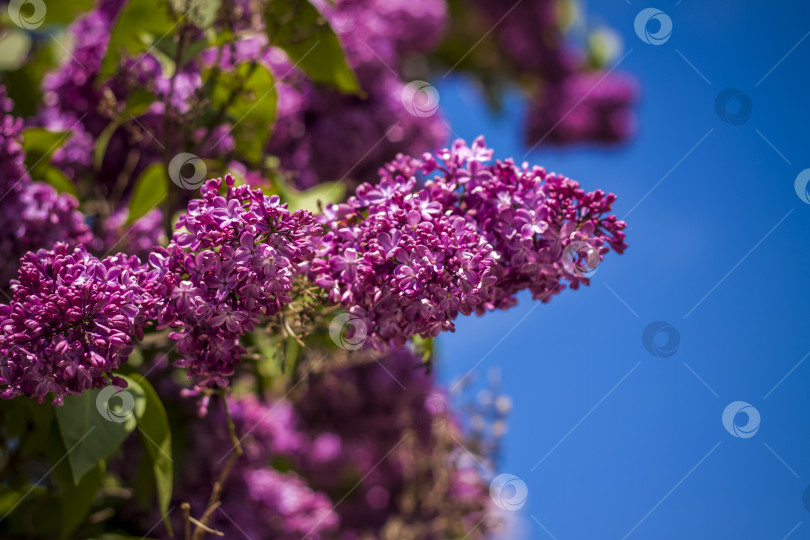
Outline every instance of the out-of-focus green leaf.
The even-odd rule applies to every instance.
[[[179,65],[174,64],[177,53],[178,43],[168,39],[161,40],[155,47],[155,52],[160,52],[162,56],[159,60],[164,68],[167,72],[173,72],[175,68],[181,68],[198,55],[201,51],[210,46],[208,39],[204,37],[193,42],[187,46],[181,59]]]
[[[131,374],[130,378],[138,383],[144,392],[146,401],[144,412],[138,419],[138,425],[143,444],[147,451],[153,469],[159,509],[164,518],[164,523],[171,536],[171,525],[167,515],[172,494],[173,484],[173,469],[171,435],[171,431],[166,411],[158,395],[148,381],[139,374]]]
[[[121,118],[125,121],[132,117],[137,117],[143,115],[149,108],[155,100],[155,95],[151,92],[145,89],[139,88],[134,91],[127,97],[124,109],[121,113]]]
[[[321,13],[307,0],[269,0],[265,16],[266,30],[271,43],[283,49],[290,57],[293,63],[300,68],[315,82],[329,84],[345,93],[359,93],[360,89],[355,73],[348,65],[339,39]]]
[[[41,172],[41,176],[37,177],[36,180],[44,181],[55,188],[60,193],[68,193],[78,198],[78,192],[75,184],[59,169],[48,164]]]
[[[79,396],[65,396],[64,405],[56,408],[56,416],[73,475],[74,482],[78,484],[82,477],[100,461],[106,460],[121,444],[136,427],[138,419],[143,416],[146,400],[143,389],[131,378],[123,377],[128,383],[128,387],[119,393],[111,386],[98,390],[86,390]]]
[[[159,162],[151,165],[144,170],[136,181],[129,204],[129,213],[127,223],[131,223],[138,219],[162,203],[165,199],[168,193],[169,185],[169,180],[166,169]]]
[[[44,128],[38,127],[31,127],[23,130],[23,148],[26,154],[25,161],[26,167],[31,175],[35,179],[40,179],[54,152],[65,144],[71,135],[69,132],[50,131]]]
[[[14,110],[15,116],[27,117],[34,115],[41,104],[41,82],[44,74],[55,66],[55,56],[53,47],[35,44],[34,51],[19,69],[0,73],[0,77],[5,85],[9,97],[14,103]]]
[[[32,46],[32,41],[30,35],[26,32],[14,29],[9,29],[4,37],[0,41],[0,71],[15,70],[23,66],[27,58]]]
[[[232,133],[238,152],[245,156],[251,163],[260,163],[276,117],[277,94],[273,75],[267,68],[259,64],[241,63],[230,73],[220,75],[211,91],[212,107],[216,110],[224,109],[232,127]]]
[[[277,182],[283,201],[288,203],[290,210],[304,209],[313,212],[319,211],[318,204],[319,201],[325,206],[331,203],[335,203],[343,200],[346,188],[343,182],[325,182],[302,192],[282,183]]]
[[[172,39],[171,32],[178,27],[171,17],[168,6],[165,0],[129,0],[115,22],[97,80],[98,85],[110,78],[116,71],[122,56],[122,51],[132,56],[147,51],[155,42]]]
[[[60,435],[58,427],[54,425],[50,433],[47,454],[53,468],[51,473],[57,484],[61,506],[61,537],[66,538],[83,522],[92,505],[105,473],[104,462],[98,462],[81,478],[79,482],[75,484],[68,460],[63,459],[67,451]]]
[[[82,12],[92,9],[94,2],[93,0],[72,0],[68,1],[51,1],[47,2],[46,24],[67,24],[71,22]]]

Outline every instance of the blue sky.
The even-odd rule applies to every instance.
[[[503,371],[504,389],[515,402],[500,471],[516,475],[526,483],[529,499],[517,516],[528,539],[757,539],[810,538],[810,513],[801,500],[810,483],[810,362],[810,293],[808,240],[810,209],[793,190],[795,177],[810,166],[810,95],[807,90],[810,45],[810,6],[807,2],[729,2],[684,0],[650,4],[618,0],[588,4],[589,22],[611,25],[623,36],[626,57],[618,68],[638,76],[642,90],[638,133],[628,144],[613,150],[542,148],[528,155],[530,161],[579,180],[586,189],[601,188],[619,195],[615,213],[627,217],[629,249],[621,257],[611,253],[598,269],[589,288],[566,292],[546,305],[538,305],[525,296],[514,310],[458,320],[456,333],[440,338],[440,377],[450,382],[474,368],[481,377],[493,366]],[[519,134],[525,106],[513,98],[503,116],[489,114],[474,90],[460,79],[436,81],[445,114],[457,134],[470,140],[482,132],[498,157],[522,158],[527,149]],[[657,47],[638,39],[632,25],[638,11],[655,6],[672,18],[671,39]],[[721,421],[724,409],[735,400],[751,404],[762,417],[758,431],[750,438],[732,437]],[[725,124],[714,110],[715,97],[728,87],[742,90],[754,105],[749,119],[741,125]],[[666,358],[652,356],[641,343],[644,329],[654,321],[668,322],[680,336],[676,353]],[[745,424],[745,414],[736,416],[737,425]]]

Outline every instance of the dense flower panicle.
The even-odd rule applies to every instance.
[[[90,241],[92,237],[90,230],[84,222],[84,217],[78,210],[78,201],[71,195],[57,192],[53,187],[45,183],[33,181],[25,167],[25,154],[21,144],[22,134],[22,121],[11,114],[13,104],[6,96],[5,86],[0,85],[0,251],[4,256],[0,266],[0,288],[6,289],[9,281],[15,275],[20,257],[29,250],[52,247],[57,241],[64,241],[72,245]]]
[[[531,168],[526,162],[519,166],[509,159],[490,165],[483,165],[492,158],[492,150],[487,149],[483,137],[478,137],[470,148],[460,139],[448,150],[439,152],[440,161],[426,154],[421,170],[426,174],[439,173],[425,185],[438,198],[464,215],[472,215],[482,236],[493,246],[498,262],[492,270],[498,281],[490,289],[491,296],[479,306],[479,315],[486,309],[510,307],[517,302],[516,293],[527,288],[536,300],[548,302],[553,294],[562,292],[566,280],[574,290],[582,283],[589,284],[588,278],[568,272],[563,263],[563,249],[574,241],[582,241],[598,252],[600,261],[611,248],[621,254],[626,247],[624,229],[626,224],[609,213],[617,196],[598,190],[586,193],[576,181],[536,166]]]
[[[223,179],[210,180],[200,188],[202,198],[192,200],[176,226],[179,230],[166,249],[156,248],[149,260],[161,275],[160,292],[164,299],[158,325],[178,328],[170,336],[179,342],[180,360],[176,365],[186,368],[200,386],[225,386],[244,350],[239,343],[240,336],[253,330],[262,319],[276,314],[291,299],[287,296],[299,265],[311,255],[308,238],[321,232],[321,227],[315,225],[311,214],[303,210],[292,212],[275,196],[269,197],[244,185],[234,187],[234,178],[228,175]],[[222,186],[227,190],[220,196]]]
[[[564,279],[574,288],[588,279],[567,273],[563,263],[563,249],[573,241],[584,241],[602,256],[611,248],[621,253],[625,247],[623,229],[626,225],[608,213],[616,197],[598,190],[587,194],[577,182],[539,167],[518,166],[511,160],[486,165],[493,153],[479,137],[470,148],[461,139],[435,157],[427,154],[420,160],[401,156],[380,171],[381,181],[375,186],[363,184],[346,204],[330,205],[319,219],[328,230],[317,242],[316,257],[308,268],[310,278],[329,291],[331,301],[338,302],[366,323],[372,345],[379,348],[389,341],[401,347],[411,335],[434,336],[444,330],[452,330],[456,315],[514,306],[517,292],[528,288],[536,299],[547,301],[564,288]],[[416,189],[416,173],[438,173],[420,189]]]
[[[401,348],[414,333],[430,338],[454,327],[452,321],[459,313],[470,314],[487,295],[487,288],[496,280],[489,269],[496,263],[491,246],[481,237],[472,221],[460,215],[453,215],[452,210],[427,190],[415,190],[416,178],[398,177],[381,181],[376,187],[364,183],[346,204],[330,205],[319,219],[328,229],[316,248],[317,254],[308,271],[315,283],[327,290],[332,301],[341,304],[365,321],[373,344],[381,349],[389,340]]]
[[[135,257],[122,254],[114,255],[102,260],[88,254],[83,245],[71,251],[65,243],[58,243],[53,250],[27,253],[22,261],[18,279],[12,282],[13,299],[10,305],[0,305],[0,383],[3,387],[1,395],[5,400],[20,395],[35,397],[42,403],[48,392],[53,393],[58,404],[67,393],[77,395],[87,389],[105,387],[109,382],[105,375],[121,386],[127,383],[111,374],[131,354],[133,338],[142,338],[144,325],[152,318],[155,299],[151,293],[154,274]]]

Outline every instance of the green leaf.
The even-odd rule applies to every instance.
[[[78,192],[74,183],[58,168],[50,165],[47,165],[41,172],[40,177],[36,179],[43,181],[51,185],[60,193],[68,193],[78,198]]]
[[[299,191],[282,183],[278,183],[279,190],[284,201],[288,203],[290,210],[304,209],[314,213],[319,210],[318,205],[319,201],[324,205],[341,201],[344,197],[346,188],[343,182],[324,182],[314,187],[304,191]]]
[[[67,451],[59,433],[59,429],[54,425],[50,433],[47,454],[52,466],[52,474],[58,488],[61,506],[61,538],[66,538],[83,522],[93,503],[98,489],[101,485],[105,473],[104,462],[98,462],[83,476],[79,482],[75,483],[68,460],[63,459]]]
[[[259,64],[243,63],[236,66],[233,71],[220,76],[211,91],[211,100],[213,108],[217,110],[224,109],[232,125],[232,133],[238,152],[244,156],[252,163],[259,163],[264,155],[264,149],[269,138],[276,115],[276,109],[278,97],[273,74],[265,67]]]
[[[46,22],[49,24],[67,24],[71,22],[82,12],[90,10],[93,6],[94,0],[72,0],[68,2],[57,2],[51,1],[47,2],[47,17]]]
[[[108,79],[116,72],[124,52],[133,55],[147,51],[155,41],[171,40],[173,36],[169,34],[177,27],[170,14],[165,0],[129,0],[115,22],[97,80],[98,85]]]
[[[44,128],[38,127],[32,127],[23,130],[22,134],[23,138],[23,148],[26,154],[25,161],[26,167],[33,178],[37,180],[42,178],[44,168],[49,164],[54,152],[65,144],[71,135],[69,132],[62,132],[50,131]]]
[[[78,484],[82,477],[100,461],[106,460],[123,442],[136,427],[138,418],[143,416],[146,398],[143,389],[132,378],[124,377],[129,386],[118,394],[113,386],[98,390],[86,390],[79,396],[68,396],[64,398],[64,405],[56,408],[56,416],[73,475],[74,482]]]
[[[300,68],[315,82],[329,84],[346,93],[360,93],[360,88],[354,72],[348,65],[338,37],[318,10],[307,0],[270,0],[265,15],[266,30],[271,44],[282,48],[296,65]]]
[[[44,74],[56,66],[56,56],[54,48],[59,46],[54,43],[54,47],[46,46],[41,43],[35,43],[33,52],[18,70],[2,72],[2,79],[9,97],[14,103],[14,115],[24,117],[33,116],[40,107],[42,98],[41,83]]]
[[[125,106],[120,116],[125,121],[129,120],[130,117],[137,117],[143,115],[149,108],[155,100],[155,95],[151,92],[142,88],[138,88],[128,95],[126,101]]]
[[[143,415],[138,418],[138,426],[143,444],[147,451],[153,469],[159,509],[164,518],[164,523],[171,536],[171,525],[167,515],[172,494],[173,486],[173,470],[171,432],[167,413],[158,395],[148,381],[139,374],[133,374],[129,377],[140,385],[144,392],[146,401]]]
[[[155,163],[145,169],[136,181],[129,204],[129,214],[127,223],[132,223],[162,203],[168,194],[169,182],[167,172],[161,163]]]

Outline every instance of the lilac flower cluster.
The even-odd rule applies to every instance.
[[[290,212],[277,195],[270,197],[245,185],[234,187],[234,178],[228,175],[223,179],[209,180],[201,189],[202,198],[192,200],[176,226],[181,232],[176,232],[167,249],[157,247],[148,260],[160,273],[160,284],[156,289],[164,300],[158,321],[160,327],[177,327],[170,337],[178,341],[181,358],[176,365],[187,369],[200,386],[225,386],[244,349],[239,345],[240,336],[252,331],[264,318],[274,315],[291,299],[286,295],[292,287],[292,280],[301,262],[310,256],[309,237],[321,233],[309,212],[302,210]],[[219,195],[224,186],[225,194]]]
[[[544,301],[564,289],[563,280],[569,280],[573,289],[588,278],[567,274],[563,262],[563,249],[573,241],[584,241],[603,256],[611,247],[621,254],[624,248],[624,223],[608,213],[616,197],[598,190],[587,194],[577,182],[539,167],[518,166],[511,160],[485,165],[494,154],[479,137],[470,148],[460,139],[449,149],[440,151],[437,158],[427,153],[420,161],[402,156],[381,170],[381,181],[375,186],[363,183],[345,204],[330,205],[318,219],[328,230],[316,243],[316,256],[307,269],[311,280],[329,291],[330,298],[364,321],[373,346],[380,349],[389,341],[400,347],[415,333],[427,338],[452,329],[456,315],[514,306],[517,292],[528,288],[536,299]],[[439,173],[417,190],[415,173]]]
[[[70,195],[57,193],[50,185],[32,180],[24,164],[25,155],[21,144],[22,132],[22,121],[11,114],[13,104],[6,96],[6,88],[0,85],[0,250],[4,255],[0,268],[0,288],[6,289],[9,281],[16,273],[19,258],[28,251],[52,246],[59,241],[65,241],[73,245],[91,240],[91,232],[84,222],[84,217],[77,211],[78,201]]]
[[[483,240],[472,221],[455,214],[428,190],[415,191],[416,177],[383,179],[376,187],[364,183],[347,203],[329,206],[319,219],[328,229],[308,270],[314,282],[328,291],[331,301],[344,305],[365,321],[374,344],[380,348],[389,340],[401,347],[416,333],[428,337],[453,328],[452,320],[460,313],[471,314],[487,294],[486,289],[495,281],[490,269],[495,263],[491,246]]]
[[[338,538],[345,540],[400,537],[394,531],[411,526],[425,528],[408,537],[431,539],[461,537],[481,521],[490,501],[480,471],[465,464],[458,454],[466,453],[456,441],[462,437],[446,405],[436,407],[441,394],[425,371],[412,369],[420,360],[411,352],[398,349],[370,363],[320,375],[313,375],[306,390],[281,400],[264,402],[252,396],[229,399],[229,408],[245,454],[238,459],[223,491],[221,509],[215,512],[209,525],[229,537],[300,539]],[[192,421],[189,437],[195,441],[186,454],[175,494],[175,503],[190,502],[194,517],[205,511],[210,488],[232,449],[223,411],[215,406],[204,421]],[[473,539],[485,536],[485,524],[469,534]],[[433,496],[429,497],[412,489],[429,489]]]
[[[152,274],[136,257],[120,254],[101,260],[88,254],[83,245],[71,251],[65,243],[57,243],[53,250],[26,253],[19,270],[19,278],[12,282],[13,299],[10,305],[0,305],[0,383],[4,400],[20,395],[35,397],[42,403],[49,392],[55,395],[54,403],[61,403],[63,396],[68,394],[77,395],[87,389],[104,387],[110,382],[126,387],[126,382],[112,374],[131,353],[133,338],[143,338],[143,326],[152,318],[155,300],[151,293]]]

